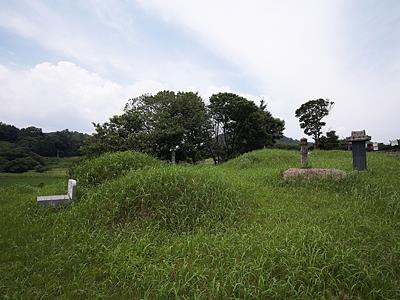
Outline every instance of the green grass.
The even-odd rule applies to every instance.
[[[21,173],[0,173],[0,187],[6,188],[17,184],[21,185],[42,186],[48,184],[58,183],[60,179],[65,180],[68,172],[68,168],[79,161],[80,157],[69,157],[67,158],[45,158],[47,171],[39,173],[33,170],[27,172]]]
[[[66,177],[62,177],[62,172],[24,175],[28,183],[34,178],[53,178],[54,182],[49,182],[44,185],[1,183],[0,190],[0,295],[5,298],[182,298],[215,299],[238,298],[280,298],[395,299],[400,297],[400,157],[368,152],[369,172],[351,172],[351,152],[331,151],[313,151],[310,158],[313,167],[336,168],[347,171],[350,176],[340,181],[319,180],[284,182],[281,177],[282,171],[299,165],[299,155],[296,151],[274,150],[260,150],[245,155],[221,165],[175,166],[157,163],[150,158],[133,154],[117,155],[113,158],[95,160],[79,164],[78,191],[80,201],[65,209],[56,209],[36,207],[35,196],[66,192]],[[150,161],[150,166],[144,166],[141,161]],[[81,178],[97,178],[93,182]]]

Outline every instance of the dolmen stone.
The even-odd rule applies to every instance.
[[[68,181],[68,188],[67,195],[58,195],[42,196],[38,196],[37,199],[37,203],[44,206],[49,205],[55,207],[61,205],[67,205],[76,200],[76,180],[70,179]]]
[[[324,169],[314,168],[304,169],[296,168],[292,168],[287,170],[283,173],[283,178],[286,180],[294,179],[299,178],[311,179],[312,178],[337,179],[341,179],[345,177],[346,177],[346,172],[336,169]]]

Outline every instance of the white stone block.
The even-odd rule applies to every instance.
[[[72,179],[68,179],[68,188],[67,195],[60,195],[42,196],[38,196],[37,199],[37,203],[40,205],[49,205],[51,206],[66,205],[70,203],[75,200],[76,200],[76,181]]]

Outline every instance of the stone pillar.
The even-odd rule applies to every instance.
[[[176,154],[175,150],[172,150],[171,153],[171,160],[172,164],[176,164],[176,160],[175,156]]]
[[[301,168],[307,168],[308,166],[308,143],[306,138],[302,138],[300,141],[300,145],[301,159]]]
[[[366,135],[365,130],[361,131],[352,131],[351,136],[346,138],[346,140],[352,144],[353,169],[355,170],[362,171],[367,170],[366,148],[365,143],[371,139],[371,137]]]

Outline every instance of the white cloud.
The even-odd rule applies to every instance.
[[[149,80],[143,80],[137,81],[130,85],[122,85],[102,77],[96,73],[87,70],[71,62],[62,61],[57,63],[44,62],[31,68],[22,69],[18,68],[10,68],[0,64],[0,103],[1,107],[0,114],[0,121],[20,127],[33,126],[42,127],[44,131],[54,131],[66,128],[86,132],[93,132],[92,122],[103,122],[113,115],[122,113],[123,108],[128,99],[149,93],[154,94],[162,90],[189,91],[199,91],[199,93],[206,102],[213,93],[222,92],[229,92],[233,90],[228,86],[205,86],[203,90],[195,86],[188,86],[190,80],[171,80],[172,84],[161,81]],[[243,95],[253,99],[258,98],[248,95]]]
[[[222,91],[236,92],[258,103],[263,97],[274,115],[286,121],[286,135],[296,137],[303,136],[293,112],[307,99],[329,98],[337,103],[327,120],[327,129],[336,129],[342,137],[357,129],[365,129],[376,140],[398,139],[397,121],[399,108],[398,97],[400,74],[400,45],[396,36],[400,31],[397,11],[400,5],[394,6],[390,15],[383,10],[391,4],[381,4],[376,11],[364,8],[364,2],[305,0],[264,1],[260,0],[232,1],[139,0],[141,11],[135,3],[94,0],[88,2],[48,4],[28,1],[13,5],[0,5],[0,27],[32,41],[39,48],[46,49],[52,60],[66,60],[74,63],[43,63],[27,69],[0,67],[1,104],[8,109],[1,109],[0,117],[12,123],[26,124],[38,120],[41,127],[52,129],[65,128],[91,130],[89,121],[102,122],[112,114],[121,110],[127,98],[141,94],[166,89],[199,91],[206,101],[211,94]],[[59,116],[67,105],[75,122],[65,121]],[[169,30],[160,29],[160,17]],[[184,34],[185,38],[174,39],[174,35]],[[189,53],[194,50],[201,49],[195,56]],[[240,83],[254,77],[254,82]],[[209,62],[211,51],[215,56]],[[231,70],[224,69],[230,63]],[[184,39],[188,44],[180,45]]]
[[[111,116],[122,112],[124,105],[129,98],[138,96],[144,93],[154,93],[161,89],[167,88],[164,84],[152,81],[138,81],[132,85],[124,86],[103,78],[97,74],[86,70],[71,62],[61,62],[54,64],[45,62],[28,69],[11,69],[0,65],[0,102],[1,106],[0,119],[4,122],[14,124],[21,127],[32,125],[42,127],[45,131],[56,130],[63,128],[88,132],[94,130],[90,122],[104,122]]]
[[[294,115],[294,110],[307,100],[319,98],[329,98],[337,103],[328,120],[328,127],[334,128],[343,136],[349,135],[351,130],[364,128],[376,139],[385,140],[390,137],[398,136],[396,121],[400,106],[398,100],[398,83],[400,79],[400,70],[392,65],[399,65],[400,58],[398,48],[397,56],[389,57],[390,63],[376,66],[373,71],[354,63],[354,57],[366,55],[366,48],[353,52],[358,37],[348,36],[353,25],[349,19],[348,1],[323,1],[317,0],[295,1],[290,0],[282,1],[192,1],[178,0],[165,2],[161,0],[144,0],[140,2],[144,8],[159,15],[166,21],[177,25],[192,33],[202,44],[233,63],[240,65],[242,69],[260,80],[262,93],[269,96],[269,108],[276,114],[286,120],[287,135],[298,137],[302,134]],[[399,23],[394,21],[388,25],[398,24],[395,30],[400,33]],[[377,15],[374,26],[381,26]],[[367,31],[359,35],[368,35]],[[375,46],[367,43],[366,47]],[[394,36],[388,36],[389,41]],[[370,38],[371,44],[375,40]]]

